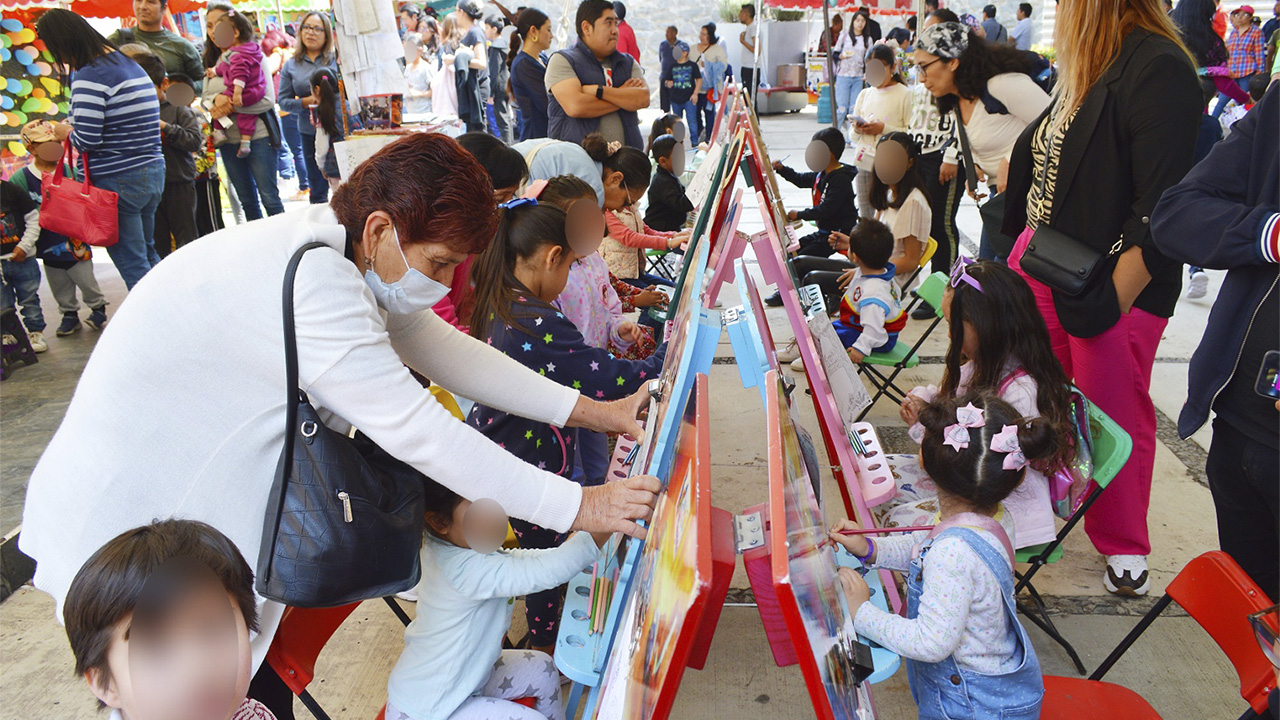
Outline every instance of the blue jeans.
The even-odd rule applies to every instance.
[[[834,99],[836,107],[836,115],[839,127],[843,130],[847,125],[848,121],[847,116],[854,106],[856,99],[864,84],[863,77],[837,75],[834,91]]]
[[[328,198],[329,184],[321,169],[317,164],[315,158],[315,134],[301,133],[302,142],[308,175],[310,195],[309,200],[310,204],[324,204]]]
[[[3,275],[2,306],[6,309],[14,307],[15,303],[19,306],[24,325],[29,332],[43,332],[46,326],[40,305],[38,293],[41,281],[41,274],[38,261],[35,257],[28,257],[24,262],[0,261]]]
[[[679,117],[684,117],[686,122],[689,137],[696,140],[700,135],[699,128],[699,119],[696,104],[691,97],[689,101],[681,102],[671,101],[671,113]]]
[[[165,183],[165,162],[158,157],[154,162],[104,178],[94,178],[96,186],[118,193],[119,238],[117,243],[106,249],[129,290],[160,260],[154,248],[154,234],[155,214],[162,197]]]
[[[277,151],[266,137],[252,141],[249,157],[237,157],[237,145],[233,143],[224,144],[219,149],[228,179],[235,188],[246,217],[250,221],[262,218],[262,206],[269,215],[281,214],[284,210],[279,194],[275,160]]]
[[[291,153],[294,170],[300,189],[305,190],[309,189],[309,181],[302,143],[302,136],[291,116],[287,116],[282,119],[281,125],[284,138],[287,143]]]

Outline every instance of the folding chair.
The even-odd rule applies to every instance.
[[[1086,671],[1076,651],[1057,629],[1049,615],[1043,600],[1031,581],[1041,567],[1058,561],[1063,556],[1062,543],[1128,460],[1132,447],[1132,440],[1128,434],[1093,404],[1089,402],[1089,426],[1092,437],[1094,470],[1092,480],[1094,487],[1051,542],[1019,549],[1016,553],[1017,562],[1031,565],[1024,573],[1015,573],[1018,581],[1015,587],[1015,597],[1025,589],[1031,603],[1019,602],[1019,608],[1028,619],[1040,628],[1066,650],[1080,674],[1085,675]]]
[[[1080,678],[1071,678],[1045,675],[1043,679],[1046,691],[1042,704],[1040,720],[1083,720],[1121,718],[1128,720],[1160,720],[1159,714],[1137,693],[1119,685]]]
[[[316,661],[321,650],[340,626],[360,603],[331,608],[308,608],[286,607],[265,659],[270,666],[318,720],[331,720],[327,714],[306,688],[314,677]]]
[[[936,240],[930,237],[926,242],[926,246],[923,252],[916,268],[903,285],[904,288],[911,288],[913,284],[931,260],[938,248],[938,244]],[[917,294],[904,309],[909,314],[921,300]]]
[[[648,249],[645,251],[646,265],[646,273],[662,278],[673,284],[676,282],[677,274],[667,262],[667,257],[671,252],[670,250]]]
[[[880,398],[886,396],[898,403],[903,402],[906,392],[894,385],[894,380],[902,371],[919,365],[918,352],[930,334],[942,320],[941,300],[948,281],[948,274],[939,272],[928,276],[914,292],[916,296],[926,302],[935,309],[936,317],[914,345],[909,348],[902,342],[897,343],[892,350],[882,353],[873,353],[865,357],[862,364],[864,378],[869,378],[876,389],[871,402],[856,419],[861,422]],[[879,370],[877,366],[894,368],[887,375]]]
[[[1259,645],[1247,616],[1272,606],[1271,600],[1228,554],[1221,551],[1209,551],[1190,561],[1167,587],[1165,593],[1090,677],[1090,680],[1100,680],[1171,602],[1175,601],[1210,635],[1231,661],[1239,677],[1241,697],[1250,705],[1240,719],[1268,717],[1268,695],[1276,686],[1276,672]]]

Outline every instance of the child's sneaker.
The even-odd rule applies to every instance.
[[[92,329],[97,330],[101,330],[107,322],[106,305],[92,310],[90,316],[85,320],[85,324]]]
[[[237,151],[237,157],[242,158],[249,157],[251,150],[251,146],[250,142],[242,139],[242,140]]]
[[[32,350],[36,353],[42,353],[48,351],[48,346],[42,332],[38,331],[33,331],[28,333],[28,337]]]
[[[1148,566],[1145,556],[1137,555],[1112,555],[1106,557],[1106,570],[1104,574],[1104,586],[1110,593],[1130,597],[1139,597],[1147,594],[1150,587]]]
[[[800,354],[797,340],[793,338],[788,343],[783,349],[777,352],[777,358],[780,363],[789,363],[799,358]]]
[[[1187,295],[1188,299],[1197,299],[1205,297],[1207,293],[1207,287],[1209,278],[1206,272],[1202,268],[1195,267],[1190,268],[1189,283],[1189,287]]]
[[[220,145],[226,142],[226,135],[223,130],[215,127],[211,132],[211,137],[214,144],[216,146]]]
[[[55,332],[56,336],[63,337],[73,334],[81,329],[81,322],[77,314],[73,313],[65,314],[59,326]]]

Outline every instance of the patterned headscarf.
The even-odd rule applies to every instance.
[[[943,22],[925,28],[919,32],[917,48],[943,59],[949,60],[959,58],[968,47],[970,29],[964,23],[948,22]]]

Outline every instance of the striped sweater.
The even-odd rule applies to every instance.
[[[163,162],[159,124],[159,104],[155,87],[143,69],[120,52],[111,52],[74,72],[71,79],[71,99],[70,120],[74,128],[70,139],[78,150],[90,153],[92,177],[99,178],[112,176],[155,162]]]

